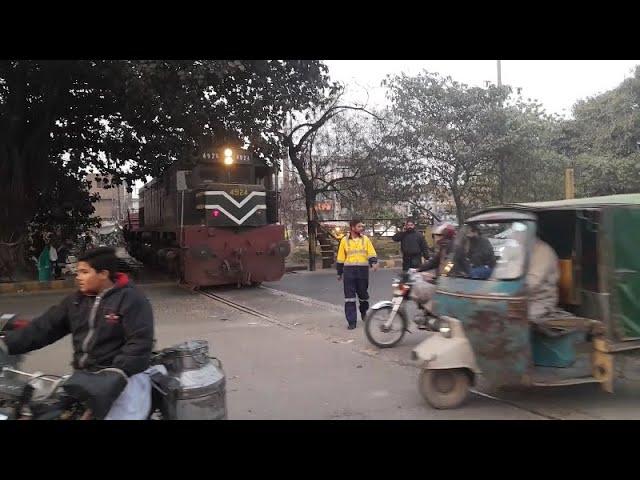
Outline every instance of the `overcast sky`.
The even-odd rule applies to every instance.
[[[555,113],[567,117],[571,115],[571,107],[577,100],[600,93],[615,87],[632,74],[635,66],[640,64],[639,60],[502,60],[502,84],[521,87],[523,97],[539,100],[549,113]],[[413,75],[425,70],[451,76],[454,80],[475,86],[485,86],[485,81],[497,82],[497,60],[325,60],[332,79],[348,84],[347,95],[352,101],[366,101],[366,88],[369,93],[369,104],[385,104],[384,89],[379,85],[387,74],[398,74],[402,72]]]

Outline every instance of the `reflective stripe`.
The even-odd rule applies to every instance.
[[[345,303],[352,302],[354,302],[355,303],[357,299],[355,297],[353,298],[345,298]]]
[[[369,266],[369,263],[367,262],[361,262],[349,263],[345,262],[344,265],[345,267],[354,266]]]

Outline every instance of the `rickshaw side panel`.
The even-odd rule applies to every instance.
[[[530,330],[527,317],[527,305],[521,281],[499,282],[440,277],[435,302],[436,314],[451,316],[461,321],[473,350],[479,367],[485,376],[495,384],[518,384],[531,368],[532,362],[532,355],[530,343]]]
[[[614,324],[614,332],[618,334],[618,340],[631,340],[640,338],[640,207],[636,206],[610,207],[605,210],[604,221],[605,249],[609,254],[610,259],[607,263],[607,282],[609,286],[611,297],[611,319]]]

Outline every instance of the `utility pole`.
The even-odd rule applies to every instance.
[[[565,199],[571,199],[575,198],[575,187],[574,168],[567,168],[565,171]]]
[[[497,86],[500,87],[502,86],[501,73],[501,60],[497,60]]]

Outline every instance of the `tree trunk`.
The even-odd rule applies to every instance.
[[[465,209],[461,198],[460,193],[456,188],[452,188],[451,191],[454,200],[459,227],[463,225],[465,218]]]
[[[309,251],[309,271],[316,271],[316,253],[315,249],[317,241],[317,234],[315,208],[315,192],[305,186],[305,200],[307,216]]]

